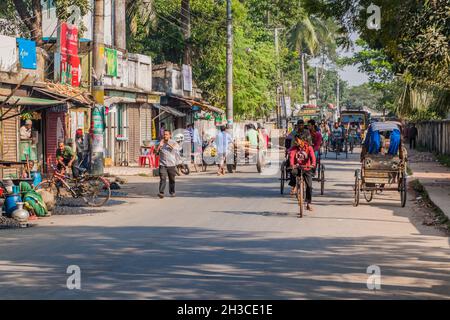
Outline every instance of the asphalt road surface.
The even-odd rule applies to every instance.
[[[413,201],[408,200],[407,208],[401,208],[398,192],[380,194],[369,205],[363,199],[358,209],[352,206],[354,170],[359,166],[357,155],[350,155],[349,159],[326,160],[326,188],[324,196],[320,196],[315,181],[314,204],[315,211],[300,219],[296,217],[298,208],[295,200],[288,195],[280,196],[278,174],[270,176],[256,174],[255,166],[239,167],[238,173],[221,177],[216,176],[212,167],[209,172],[178,178],[176,198],[157,199],[157,182],[156,178],[133,177],[121,191],[125,196],[114,198],[108,206],[96,212],[82,208],[82,214],[57,216],[41,220],[38,226],[20,230],[0,230],[0,299],[203,299],[330,299],[334,298],[385,299],[450,298],[450,239],[432,227],[423,227]],[[81,288],[69,290],[67,268],[72,265],[79,266]],[[368,282],[381,284],[376,291],[367,287],[368,271],[380,268],[380,277],[372,276]]]

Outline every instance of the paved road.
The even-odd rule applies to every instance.
[[[348,159],[326,161],[328,177],[325,196],[315,195],[316,210],[302,219],[296,218],[297,209],[295,201],[288,196],[280,196],[277,176],[258,176],[253,167],[241,168],[242,172],[224,177],[216,177],[211,173],[179,178],[177,198],[155,199],[157,186],[153,178],[135,177],[123,191],[129,192],[126,198],[116,199],[107,210],[75,216],[57,216],[44,220],[39,226],[23,230],[0,230],[0,299],[17,298],[62,299],[99,298],[154,299],[158,298],[199,299],[234,298],[238,299],[367,298],[450,298],[450,250],[449,239],[432,228],[420,226],[420,215],[410,200],[403,210],[399,205],[398,194],[383,195],[369,205],[363,203],[358,209],[351,206],[353,173],[358,164],[356,155]],[[81,290],[67,290],[66,285],[68,265],[78,265],[81,269]],[[367,268],[370,264],[381,267],[381,290],[373,291],[367,289]]]

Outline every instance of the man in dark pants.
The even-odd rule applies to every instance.
[[[165,129],[163,137],[156,151],[160,156],[160,161],[159,172],[160,178],[159,193],[158,195],[160,199],[164,198],[167,176],[169,179],[169,192],[172,197],[176,196],[175,195],[175,178],[177,173],[176,168],[176,164],[179,150],[179,146],[175,141],[171,139],[171,132]]]
[[[416,124],[412,124],[412,127],[408,130],[409,135],[410,149],[415,149],[416,147],[416,140],[418,133],[418,131],[415,125]]]
[[[303,169],[302,173],[306,188],[306,209],[309,211],[313,211],[311,204],[312,200],[312,173],[316,165],[316,160],[314,152],[313,147],[309,145],[308,140],[304,139],[301,135],[297,134],[295,137],[295,145],[290,149],[289,154],[290,167],[292,170],[291,176],[289,184],[292,187],[291,194],[295,194],[297,192],[296,187],[296,178],[300,173],[299,167],[302,167]]]

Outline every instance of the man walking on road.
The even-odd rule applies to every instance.
[[[410,145],[410,149],[415,149],[416,147],[416,140],[418,133],[418,131],[415,124],[412,124],[412,126],[409,130],[408,132]]]
[[[223,126],[219,129],[221,130],[217,135],[215,139],[216,146],[217,148],[218,166],[218,170],[217,174],[220,176],[221,175],[225,175],[225,161],[230,151],[230,146],[232,143],[232,139],[230,134],[226,131],[226,128],[227,127]]]
[[[158,146],[156,151],[160,156],[160,161],[159,172],[160,178],[159,193],[158,195],[160,199],[164,198],[167,176],[169,180],[169,192],[172,197],[176,196],[175,195],[175,178],[177,173],[176,166],[177,159],[179,150],[179,146],[175,141],[171,139],[171,133],[169,130],[165,130],[163,138]]]

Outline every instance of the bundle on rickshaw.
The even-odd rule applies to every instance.
[[[369,127],[363,145],[361,156],[361,169],[356,170],[355,175],[355,184],[354,188],[355,196],[354,205],[358,206],[360,192],[362,192],[367,202],[371,201],[377,192],[388,191],[396,191],[400,192],[401,198],[401,204],[403,208],[406,203],[407,184],[406,181],[407,177],[406,170],[407,155],[406,150],[402,144],[401,137],[402,125],[398,122],[389,121],[391,122],[380,122],[372,123]]]

